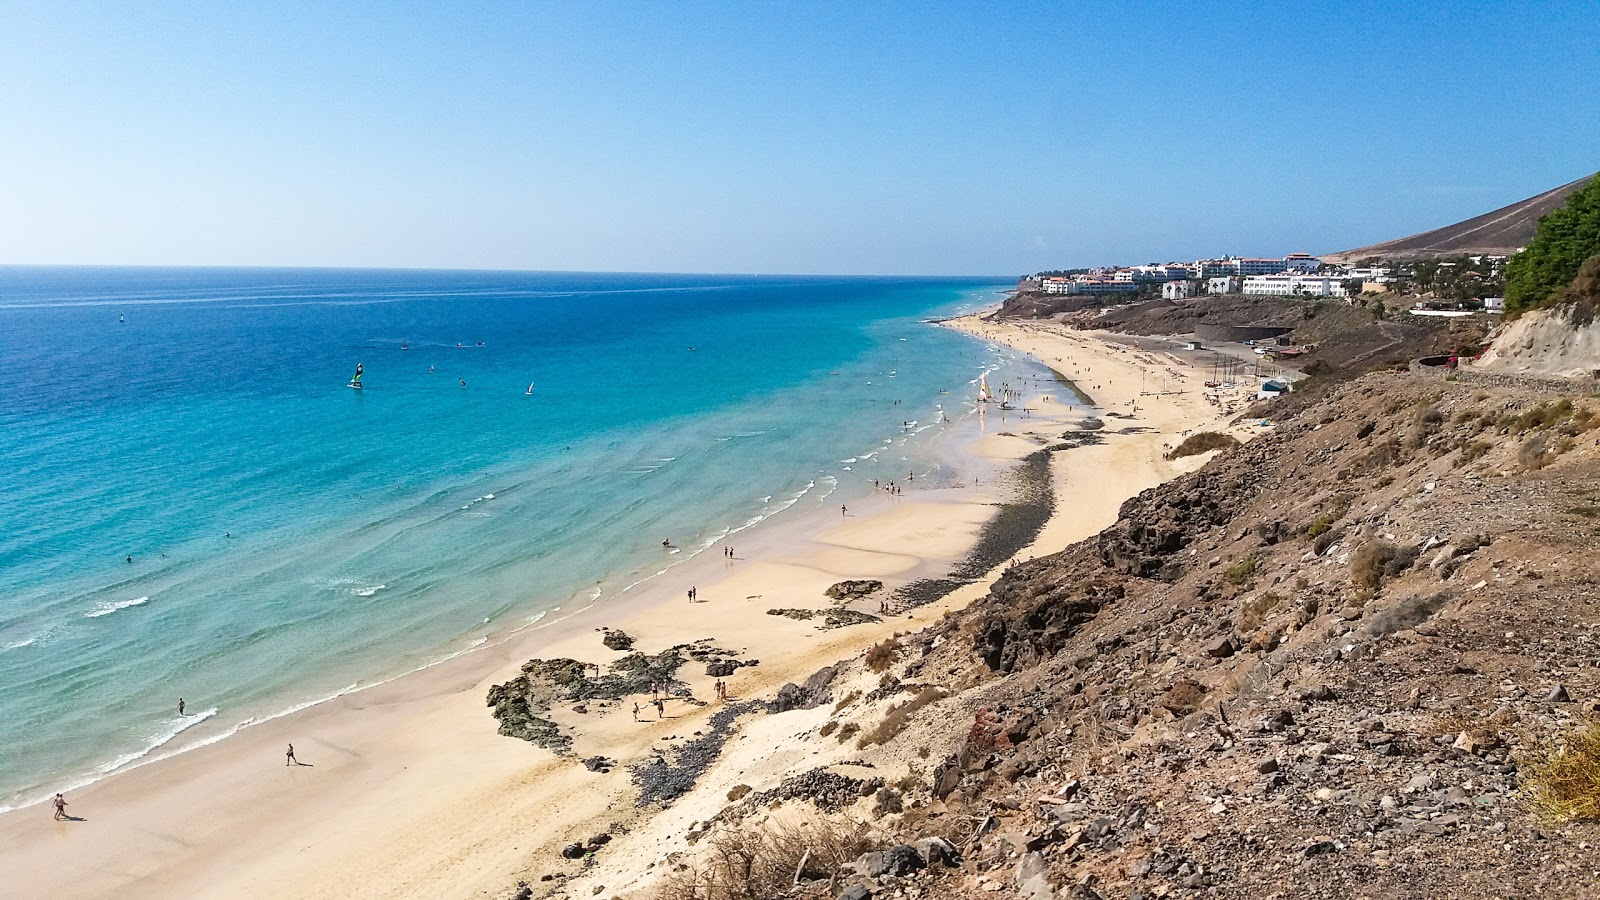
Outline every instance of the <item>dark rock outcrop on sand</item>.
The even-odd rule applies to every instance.
[[[836,583],[825,590],[825,594],[830,598],[842,602],[847,602],[866,597],[882,589],[883,585],[882,581],[873,579],[847,580]]]
[[[790,682],[780,688],[775,698],[768,705],[769,712],[780,713],[793,710],[811,709],[832,701],[833,698],[829,688],[833,681],[841,671],[842,666],[828,666],[811,675],[802,686]]]
[[[573,737],[547,716],[554,704],[593,701],[619,701],[627,695],[646,694],[664,684],[675,695],[688,697],[688,687],[676,677],[678,670],[690,660],[704,661],[709,665],[733,663],[735,668],[742,664],[727,651],[716,648],[708,639],[689,644],[678,645],[654,654],[634,652],[611,663],[609,671],[602,673],[600,665],[566,658],[530,660],[522,666],[522,674],[508,682],[490,687],[486,700],[499,722],[499,734],[522,739],[564,755],[570,751]]]
[[[912,608],[938,601],[963,585],[972,583],[1031,544],[1053,514],[1055,501],[1049,466],[1052,450],[1046,449],[1030,454],[1008,474],[1013,486],[1013,498],[999,505],[998,513],[981,528],[973,551],[945,577],[914,581],[897,589],[893,594],[892,604],[900,608]]]

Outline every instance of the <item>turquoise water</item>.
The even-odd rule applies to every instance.
[[[14,805],[330,695],[414,669],[547,615],[604,602],[742,528],[784,513],[857,496],[873,478],[938,477],[939,415],[966,416],[981,369],[1026,364],[923,319],[997,300],[994,281],[330,270],[0,268],[0,808]],[[345,387],[358,360],[364,367],[363,390]]]

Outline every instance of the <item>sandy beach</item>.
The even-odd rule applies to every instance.
[[[630,702],[555,709],[556,722],[575,732],[574,755],[561,757],[499,733],[483,699],[489,687],[513,677],[528,658],[569,657],[603,665],[623,655],[602,646],[600,626],[625,630],[646,653],[704,638],[761,663],[729,678],[732,699],[760,699],[897,631],[910,631],[982,595],[995,572],[932,604],[873,623],[823,631],[812,622],[767,615],[768,608],[826,608],[825,588],[843,579],[880,578],[889,588],[944,574],[967,554],[1008,489],[994,474],[1074,429],[1083,412],[1043,389],[1025,400],[1028,412],[992,410],[960,422],[959,482],[929,489],[910,484],[899,498],[880,492],[842,514],[837,507],[780,517],[741,536],[732,562],[709,553],[617,603],[510,636],[431,668],[242,731],[225,740],[109,777],[67,797],[79,821],[52,822],[43,804],[0,815],[0,863],[16,896],[437,897],[504,896],[517,879],[578,868],[557,855],[560,845],[623,824],[630,830],[607,849],[614,892],[644,875],[686,825],[716,812],[730,779],[770,787],[798,757],[818,752],[796,741],[827,708],[792,716],[749,716],[700,787],[654,817],[639,814],[627,768],[670,739],[701,731],[717,708],[712,678],[692,663],[679,672],[705,707],[675,699],[660,722],[651,712],[635,723]],[[1221,427],[1219,412],[1200,397],[1204,374],[1161,354],[1137,350],[1049,323],[1005,324],[966,318],[945,324],[1026,352],[1077,383],[1102,410],[1102,441],[1056,453],[1051,466],[1056,512],[1021,558],[1052,553],[1111,524],[1124,499],[1204,462],[1204,456],[1167,462],[1165,449],[1196,429]],[[622,764],[608,775],[589,772],[577,760],[600,753]],[[302,765],[284,765],[284,747],[292,741]],[[687,603],[683,591],[692,584],[703,602]],[[1166,392],[1150,395],[1141,387],[1161,380]],[[876,598],[856,607],[876,613]]]

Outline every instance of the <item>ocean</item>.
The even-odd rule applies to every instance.
[[[1008,352],[925,321],[997,301],[999,279],[902,279],[433,271],[0,267],[0,809],[10,808],[465,651],[490,637],[611,600],[745,528],[865,494],[874,478],[941,478],[940,421],[972,415],[976,378],[1034,377],[1042,370]],[[360,362],[362,389],[346,386]]]

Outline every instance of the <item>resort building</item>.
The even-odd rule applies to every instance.
[[[1187,280],[1165,282],[1161,289],[1163,300],[1178,300],[1187,299],[1195,296],[1195,283]]]
[[[1072,294],[1097,294],[1134,293],[1138,291],[1139,286],[1131,281],[1121,281],[1102,278],[1098,279],[1084,278],[1079,278],[1070,283],[1065,293]]]
[[[1227,275],[1208,278],[1206,284],[1206,292],[1210,294],[1223,294],[1238,293],[1241,288],[1241,281],[1237,276]]]
[[[1292,253],[1283,258],[1284,271],[1303,273],[1314,273],[1322,266],[1321,260],[1306,253]]]
[[[1335,277],[1282,274],[1247,276],[1243,281],[1242,292],[1247,295],[1282,296],[1310,296],[1314,297],[1331,296],[1344,297],[1348,293],[1342,281]]]
[[[1389,267],[1356,267],[1346,269],[1342,277],[1349,279],[1359,279],[1364,282],[1387,283],[1393,280]]]
[[[1167,264],[1163,265],[1132,266],[1131,273],[1134,281],[1143,283],[1166,282],[1187,279],[1192,277],[1192,266],[1177,264]]]
[[[1287,269],[1287,262],[1283,259],[1249,258],[1239,258],[1234,261],[1236,268],[1235,274],[1242,276],[1265,275],[1281,273]]]

